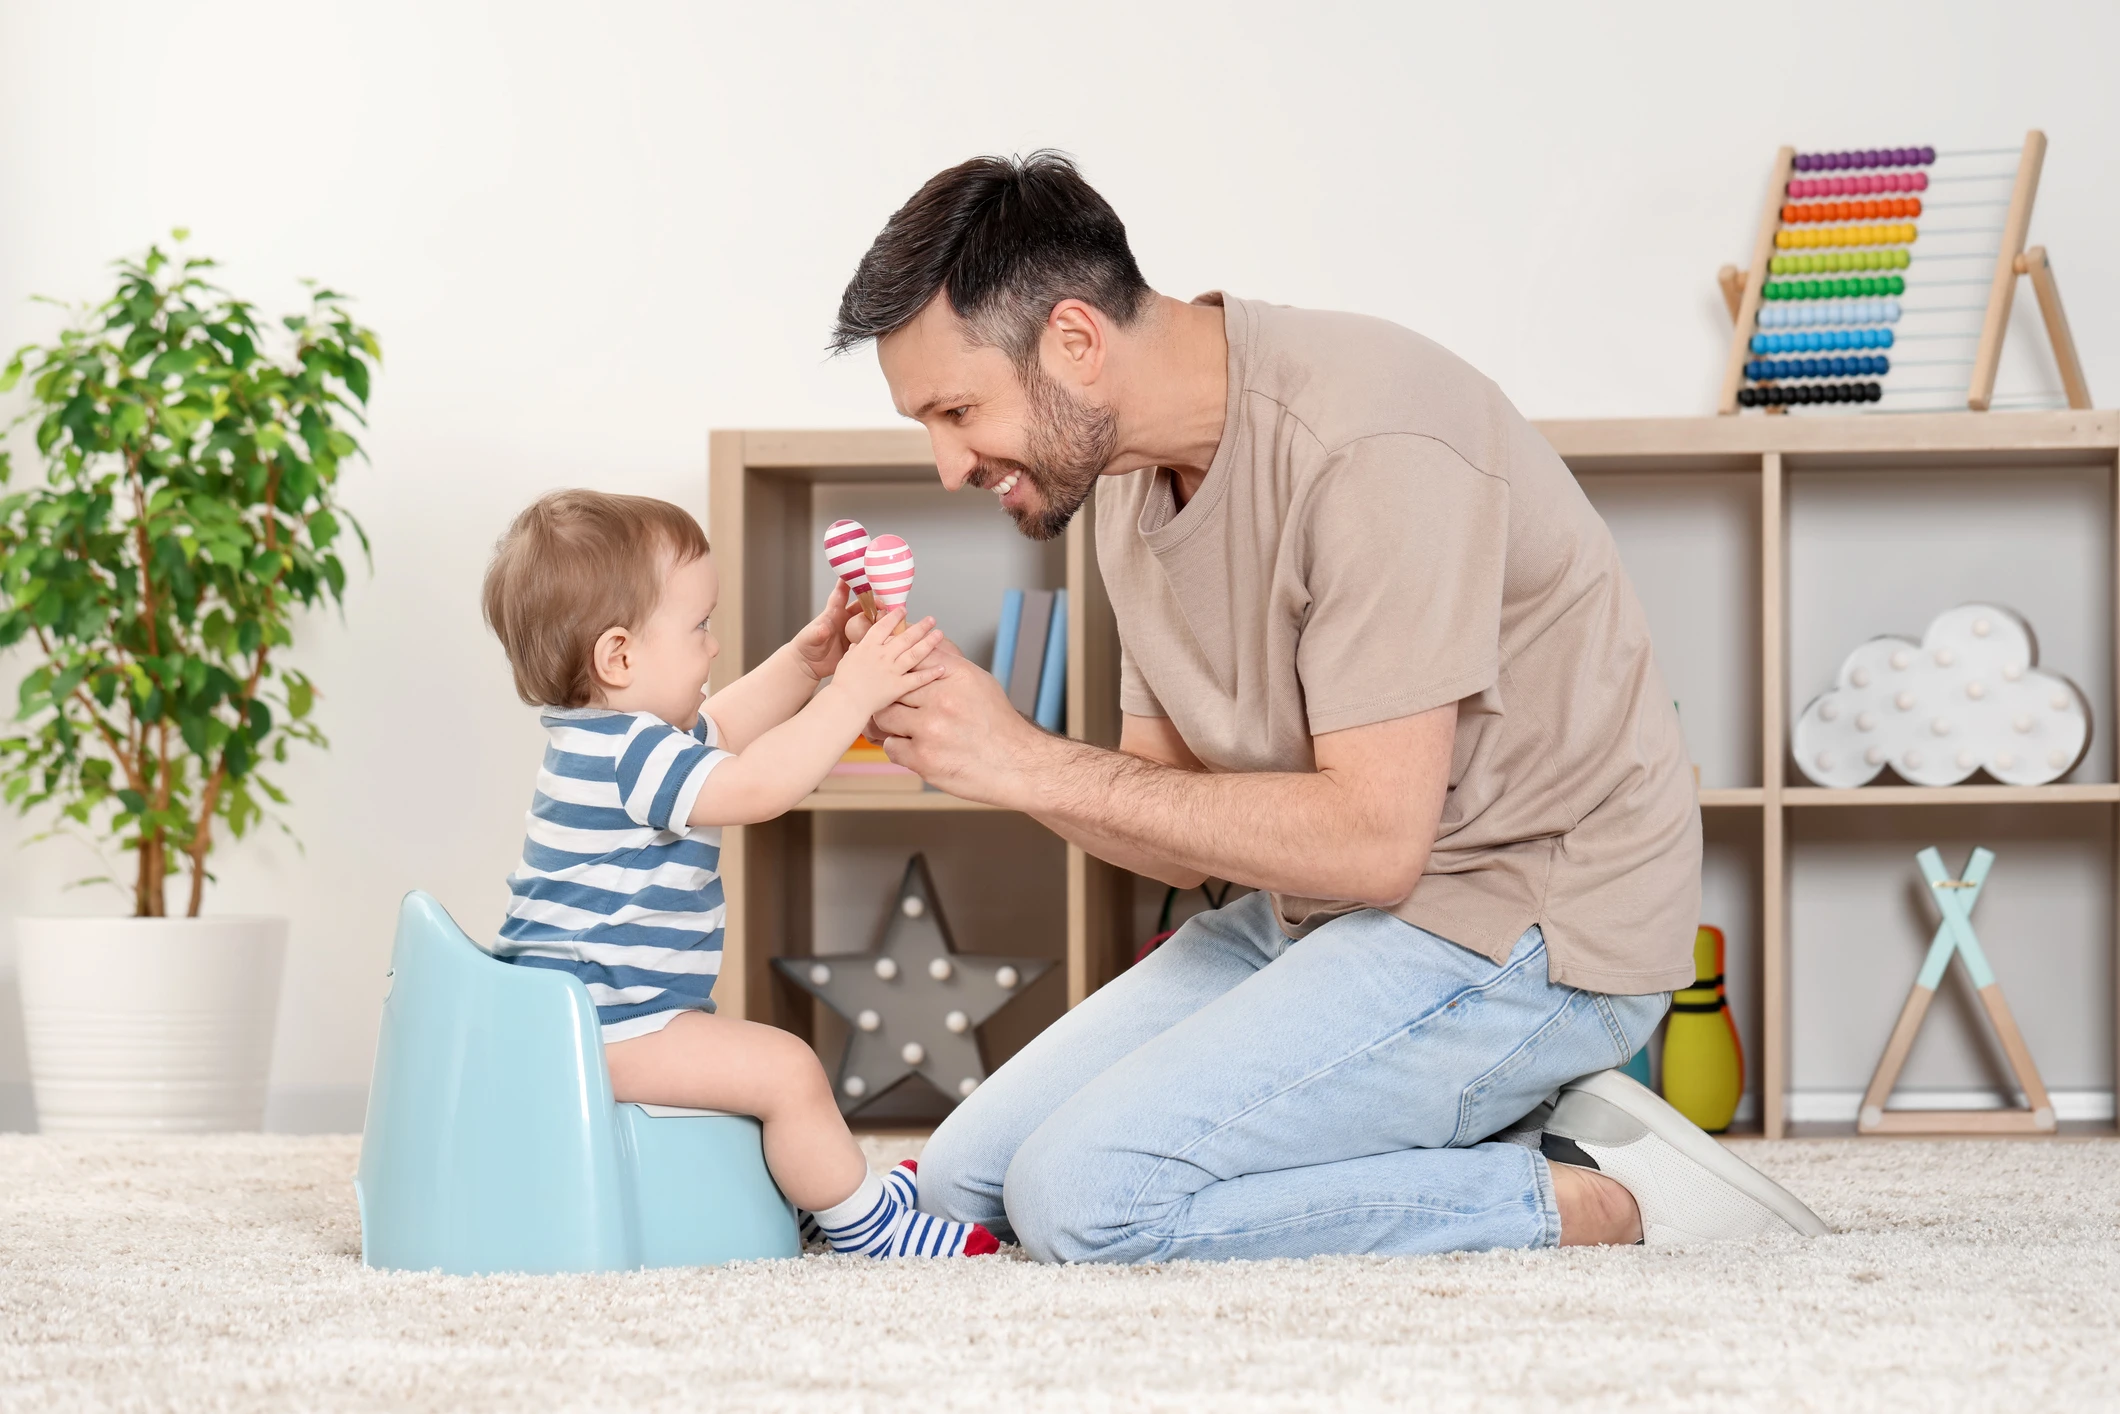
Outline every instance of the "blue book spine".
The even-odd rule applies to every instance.
[[[1047,637],[1034,720],[1043,729],[1057,733],[1061,730],[1065,700],[1067,648],[1067,592],[1063,589],[1056,592],[1051,624]]]
[[[992,675],[1006,687],[1012,673],[1025,596],[1021,589],[1010,589],[1005,591],[991,668]]]

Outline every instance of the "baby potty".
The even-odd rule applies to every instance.
[[[698,1265],[800,1254],[794,1212],[764,1167],[760,1124],[750,1117],[613,1102],[595,1009],[584,986],[569,973],[502,963],[473,944],[432,896],[415,890],[401,908],[355,1186],[361,1215],[363,1262],[370,1267],[467,1273],[549,1273]]]

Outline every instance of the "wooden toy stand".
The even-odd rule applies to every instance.
[[[1970,923],[1970,914],[1995,857],[1985,848],[1974,849],[1963,880],[1950,878],[1936,849],[1923,849],[1917,858],[1943,919],[1863,1098],[1857,1128],[1864,1134],[1974,1135],[2005,1133],[2055,1133],[2056,1119],[2052,1101]],[[2010,1067],[2028,1102],[2025,1109],[1894,1111],[1885,1107],[1943,976],[1954,956],[1959,958],[1975,988]]]
[[[2071,409],[2091,409],[2091,397],[2045,247],[2025,245],[2047,144],[2046,134],[2036,129],[2027,133],[2016,171],[1966,396],[1968,409],[1988,411],[2019,276],[2029,275]],[[1749,267],[1744,271],[1725,265],[1717,279],[1735,325],[1718,402],[1720,415],[1737,414],[1751,341],[1758,319],[1796,158],[1795,149],[1784,146],[1777,153]],[[1788,408],[1776,405],[1764,411],[1783,414]]]

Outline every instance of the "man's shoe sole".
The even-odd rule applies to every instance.
[[[1798,1233],[1812,1237],[1828,1235],[1833,1231],[1798,1198],[1722,1146],[1657,1095],[1615,1069],[1589,1075],[1565,1086],[1554,1118],[1565,1125],[1566,1096],[1580,1090],[1612,1106],[1683,1159],[1751,1201]],[[1582,1143],[1616,1150],[1640,1139],[1569,1133],[1563,1129],[1549,1132],[1580,1149]],[[1670,1170],[1650,1156],[1648,1160],[1658,1186],[1685,1182],[1689,1175]],[[1670,1229],[1666,1235],[1686,1241],[1709,1236]]]

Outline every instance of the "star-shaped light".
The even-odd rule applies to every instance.
[[[914,1073],[954,1102],[970,1095],[987,1076],[975,1029],[1024,991],[1053,965],[1051,959],[965,955],[955,952],[923,854],[909,860],[893,911],[876,952],[773,960],[780,974],[821,1000],[847,1021],[850,1029],[835,1088],[842,1113],[852,1113]]]

